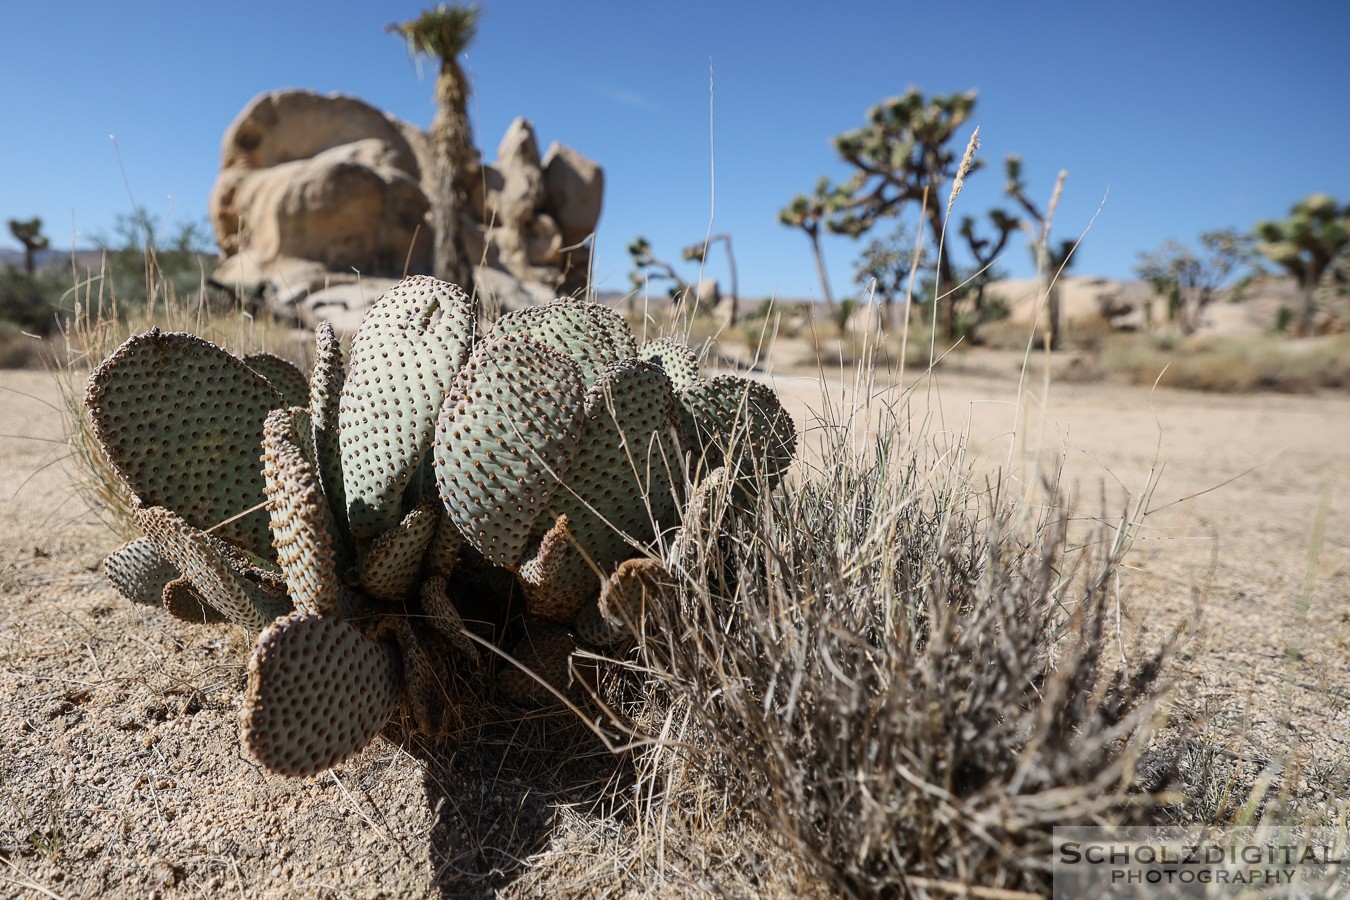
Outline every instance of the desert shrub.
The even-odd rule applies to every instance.
[[[96,235],[96,244],[103,253],[103,262],[99,274],[104,295],[113,299],[124,312],[141,309],[170,294],[179,302],[203,302],[211,304],[215,312],[229,314],[235,306],[227,292],[207,285],[207,274],[215,254],[203,249],[213,243],[208,225],[200,222],[181,222],[172,226],[139,207],[131,213],[117,216],[112,233]]]
[[[0,320],[0,369],[16,369],[39,368],[47,358],[48,344],[40,338],[11,322]]]
[[[1163,341],[1140,335],[1118,336],[1108,341],[1101,355],[1102,366],[1132,383],[1217,392],[1247,392],[1263,390],[1285,393],[1309,393],[1322,389],[1344,389],[1350,386],[1350,336],[1337,336],[1294,342],[1278,338],[1220,339],[1183,343],[1178,340]]]
[[[1009,319],[983,322],[976,331],[976,342],[981,347],[1002,350],[1026,350],[1031,329],[1030,324]]]
[[[1109,319],[1100,315],[1093,315],[1071,320],[1066,323],[1065,336],[1070,347],[1090,353],[1099,352],[1113,333],[1113,328]]]
[[[1142,806],[1131,775],[1157,701],[1165,652],[1157,648],[1127,660],[1108,652],[1122,639],[1115,626],[1114,576],[1128,544],[1129,526],[1093,536],[1072,533],[1070,513],[1050,502],[1040,514],[1006,497],[1000,484],[976,491],[952,457],[898,442],[894,424],[866,455],[852,451],[860,434],[837,424],[820,428],[826,466],[753,506],[724,497],[706,518],[726,532],[708,531],[683,568],[675,600],[647,607],[645,643],[631,661],[646,683],[640,719],[658,726],[640,769],[648,774],[634,794],[651,797],[646,825],[700,815],[719,819],[716,829],[742,833],[748,819],[832,888],[849,896],[888,896],[935,887],[959,893],[966,886],[1044,892],[1051,826],[1107,816],[1120,821]]]
[[[25,332],[43,337],[54,331],[63,299],[70,289],[70,278],[49,270],[42,270],[30,275],[10,266],[0,271],[0,321],[6,322]]]

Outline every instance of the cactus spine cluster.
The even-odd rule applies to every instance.
[[[456,286],[423,276],[405,279],[375,303],[356,332],[346,361],[331,326],[319,326],[311,375],[266,354],[240,359],[194,335],[153,331],[130,338],[91,374],[86,400],[93,433],[136,501],[134,520],[144,535],[110,554],[104,572],[122,594],[194,622],[236,622],[256,635],[242,715],[245,745],[265,767],[290,776],[315,773],[361,750],[401,709],[421,732],[445,734],[463,715],[447,686],[492,678],[509,697],[528,703],[539,687],[483,648],[495,645],[540,665],[565,661],[578,642],[601,645],[622,640],[643,596],[673,583],[666,563],[678,567],[682,515],[705,502],[709,484],[751,494],[777,484],[795,454],[796,430],[771,389],[733,375],[704,379],[691,350],[665,338],[638,345],[623,318],[595,302],[564,299],[514,312],[483,328],[475,304]]]

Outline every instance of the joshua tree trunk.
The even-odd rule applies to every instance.
[[[934,301],[939,307],[935,310],[935,318],[942,336],[946,340],[954,340],[956,336],[955,305],[957,299],[955,277],[948,254],[945,250],[938,254],[937,265],[938,277]],[[933,246],[939,246],[944,224],[942,212],[934,205],[929,207],[928,212],[930,227],[933,231]]]
[[[478,168],[467,111],[466,82],[456,59],[443,59],[437,81],[438,104],[431,130],[434,193],[433,217],[435,227],[434,266],[436,277],[458,284],[471,293],[473,260],[468,259],[461,220],[468,208],[469,185]]]
[[[835,303],[829,283],[824,259],[819,237],[819,229],[813,229],[808,231],[821,284],[824,298],[831,316],[833,317],[835,309]]]
[[[472,276],[474,260],[468,258],[462,220],[468,208],[470,179],[476,176],[479,166],[467,110],[469,85],[457,58],[475,38],[478,7],[441,4],[413,20],[388,26],[388,30],[404,37],[411,55],[423,54],[440,61],[435,93],[437,106],[430,133],[431,155],[430,189],[433,221],[435,230],[433,264],[436,277],[459,284],[467,292],[473,292]]]
[[[730,235],[721,235],[726,250],[731,284],[731,296],[729,314],[729,324],[734,326],[737,322],[739,299],[737,274]]]

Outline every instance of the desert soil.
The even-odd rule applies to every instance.
[[[117,539],[73,494],[58,391],[43,373],[0,371],[0,745],[0,896],[55,897],[460,896],[494,891],[534,893],[552,877],[537,868],[557,864],[556,804],[587,810],[600,799],[614,768],[598,757],[573,773],[557,766],[548,785],[515,774],[508,735],[499,746],[436,754],[380,742],[327,775],[293,781],[266,774],[240,749],[237,718],[248,647],[236,629],[191,626],[119,598],[95,568]],[[1330,808],[1345,801],[1350,780],[1350,547],[1350,399],[1344,396],[1208,395],[1102,384],[1022,383],[1012,365],[1003,374],[947,374],[892,394],[932,437],[963,450],[978,468],[1010,464],[1015,483],[1033,483],[1039,467],[1059,461],[1081,511],[1113,519],[1156,478],[1139,535],[1122,576],[1122,622],[1126,630],[1159,638],[1179,623],[1187,628],[1174,711],[1195,729],[1187,739],[1238,786],[1267,785],[1287,805]],[[775,381],[803,427],[822,405],[819,379],[781,377]]]

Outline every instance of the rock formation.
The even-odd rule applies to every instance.
[[[247,105],[224,134],[220,171],[210,199],[210,215],[223,260],[213,279],[310,324],[333,313],[335,302],[347,309],[346,320],[360,319],[348,305],[352,297],[379,297],[383,278],[431,273],[432,226],[425,174],[430,153],[426,133],[353,97],[286,89],[260,95]],[[495,162],[480,164],[465,221],[479,291],[491,305],[507,310],[586,289],[590,256],[589,238],[598,223],[603,194],[603,172],[596,163],[555,141],[542,159],[531,123],[518,117],[503,136]],[[369,288],[358,292],[324,290],[359,280]]]

